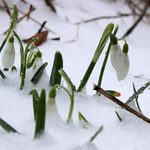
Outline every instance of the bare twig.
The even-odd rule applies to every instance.
[[[148,7],[149,7],[150,3],[150,0],[147,0],[147,2],[141,14],[138,19],[127,31],[123,36],[123,38],[129,35],[138,24],[142,19],[144,16],[146,12]]]
[[[134,16],[134,15],[138,16],[141,15],[136,13],[136,14],[131,13],[129,14],[125,14],[119,13],[119,15],[113,16],[104,16],[92,18],[93,19],[84,20],[80,22],[75,23],[75,25],[78,25],[84,23],[89,23],[90,22],[99,20],[104,19],[114,19],[124,17]],[[149,13],[148,15],[150,15]]]
[[[4,1],[6,0],[2,0],[3,3],[6,9],[6,11],[11,18],[11,13],[9,8],[6,2]]]
[[[45,0],[46,4],[52,9],[52,11],[56,13],[56,9],[55,8],[51,1],[52,0]]]
[[[46,23],[46,21],[44,21],[41,26],[37,33],[40,33],[44,27]]]
[[[142,119],[148,123],[150,123],[150,119],[146,117],[140,113],[130,107],[122,102],[121,101],[110,94],[108,93],[104,90],[98,86],[94,84],[94,90],[95,90],[106,97],[114,102],[120,106],[125,109],[129,112],[133,114]]]
[[[29,20],[30,19],[36,23],[41,26],[42,24],[33,18],[29,16]],[[55,32],[44,26],[44,27],[47,31],[52,33],[55,34],[57,34]],[[24,15],[27,15],[25,13],[18,9],[18,13],[19,12]],[[12,9],[14,8],[9,8]],[[5,32],[4,31],[4,33],[5,33]]]

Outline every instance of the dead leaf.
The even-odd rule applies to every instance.
[[[43,44],[46,40],[48,35],[48,31],[44,31],[39,33],[38,33],[30,38],[28,39],[21,40],[24,41],[22,42],[29,43],[32,39],[32,38],[36,37],[40,38],[34,42],[35,46],[39,46]]]

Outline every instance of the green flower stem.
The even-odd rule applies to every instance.
[[[111,43],[109,43],[109,45],[104,59],[103,64],[101,68],[100,74],[98,82],[98,86],[101,87],[102,80],[105,69],[107,62],[110,51],[111,45]],[[116,34],[118,30],[119,26],[117,25],[115,29],[113,34],[116,35]]]
[[[23,69],[24,57],[24,49],[21,41],[19,37],[15,31],[12,31],[14,35],[17,39],[19,43],[20,47],[20,55],[21,59],[20,72],[20,76],[22,76]]]
[[[32,39],[28,44],[25,49],[24,59],[22,72],[22,76],[21,81],[20,89],[21,91],[24,85],[24,83],[26,72],[26,64],[27,58],[27,54],[29,51],[29,49],[28,49],[31,44],[35,42],[38,38],[39,37],[36,37]]]
[[[68,90],[64,87],[58,84],[55,84],[54,88],[55,87],[59,87],[65,90],[68,94],[70,98],[71,102],[68,116],[67,121],[68,123],[72,117],[74,105],[74,95],[71,95]]]
[[[1,52],[10,35],[11,33],[12,28],[13,29],[17,22],[18,14],[17,8],[16,4],[13,4],[13,7],[14,9],[12,21],[10,25],[9,31],[8,31],[6,36],[3,42],[0,47],[0,52]]]
[[[114,27],[114,24],[112,23],[110,23],[105,29],[99,43],[94,55],[90,64],[83,78],[84,79],[82,79],[77,91],[80,92],[86,84],[93,70],[95,65],[103,50],[110,35],[110,34],[112,31]]]

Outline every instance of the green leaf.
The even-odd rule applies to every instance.
[[[44,131],[45,127],[45,123],[46,111],[46,94],[45,89],[42,89],[38,103],[37,114],[36,124],[35,129],[35,133],[34,137],[36,140],[36,138],[41,136],[39,135],[42,135]]]
[[[56,84],[60,84],[61,80],[61,76],[58,71],[59,70],[63,68],[63,59],[61,53],[58,51],[56,51],[54,61],[53,63],[53,67],[51,73],[50,80],[50,84],[52,87]]]
[[[11,126],[1,118],[0,119],[0,126],[8,132],[9,132],[20,133],[18,132]]]
[[[93,70],[95,65],[103,50],[107,42],[111,32],[112,32],[113,28],[114,28],[114,24],[113,23],[109,23],[111,24],[108,24],[103,33],[97,48],[90,64],[89,67],[88,67],[86,72],[83,78],[84,79],[82,79],[77,91],[80,92],[86,84]]]
[[[87,129],[90,124],[86,119],[81,113],[82,112],[78,112],[79,121],[80,121],[82,128],[83,128]]]
[[[32,76],[31,82],[33,82],[33,84],[36,84],[39,80],[45,68],[48,64],[47,62],[43,64],[37,71],[33,77]]]
[[[12,66],[11,71],[15,71],[13,70],[17,71],[17,68],[14,66]]]
[[[100,88],[101,86],[101,85],[104,73],[107,62],[110,51],[111,46],[111,42],[110,42],[106,52],[105,56],[101,69],[99,77],[98,84],[97,84]],[[115,36],[119,28],[119,26],[117,25],[113,33]]]
[[[137,91],[136,91],[134,83],[133,84],[133,88],[135,96],[135,100],[136,100],[137,107],[140,113],[142,113],[142,112],[139,105],[138,100],[138,98]]]
[[[37,116],[37,111],[38,105],[39,97],[38,93],[36,89],[34,89],[29,93],[32,94],[33,100],[33,104],[34,116],[34,120],[36,120]]]
[[[0,74],[3,79],[7,78],[6,77],[0,69]]]
[[[82,112],[78,112],[78,114],[79,120],[84,122],[88,123],[88,122],[85,118],[81,113]]]
[[[122,121],[122,119],[116,110],[115,112],[119,120]]]
[[[138,89],[136,93],[135,93],[130,97],[129,98],[125,103],[127,106],[135,97],[136,99],[137,95],[142,94],[146,88],[150,85],[150,82],[147,83],[139,89]]]
[[[17,22],[18,16],[18,12],[16,4],[14,2],[13,7],[14,11],[11,19],[11,23],[9,29],[9,31],[8,31],[6,36],[0,47],[0,52],[1,52],[9,37],[12,31],[11,31],[15,26]]]
[[[102,132],[103,128],[103,126],[101,126],[91,138],[90,141],[91,142],[95,139],[100,132]]]

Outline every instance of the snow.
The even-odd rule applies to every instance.
[[[22,91],[19,90],[21,81],[19,75],[20,60],[19,45],[15,39],[16,56],[15,65],[19,71],[10,72],[4,72],[7,78],[4,80],[0,78],[0,91],[1,95],[0,102],[0,117],[6,121],[18,131],[20,135],[13,133],[9,134],[0,127],[0,149],[10,150],[49,150],[77,150],[81,149],[92,150],[114,150],[118,149],[123,150],[139,150],[143,149],[148,150],[150,146],[149,138],[150,132],[150,125],[142,120],[122,109],[117,105],[103,96],[99,97],[92,96],[96,93],[93,90],[93,83],[97,84],[101,66],[104,58],[105,52],[103,52],[98,61],[86,86],[86,90],[79,93],[75,93],[75,102],[73,114],[73,124],[66,124],[70,103],[69,95],[63,90],[59,89],[56,98],[56,103],[60,119],[58,120],[46,115],[46,121],[45,132],[41,138],[34,140],[35,123],[33,115],[32,96],[28,94],[34,87],[40,93],[42,88],[46,88],[47,100],[50,88],[49,83],[49,79],[53,63],[54,55],[57,50],[61,52],[64,60],[64,70],[68,75],[75,86],[78,87],[81,80],[92,58],[102,33],[108,23],[112,22],[116,25],[119,24],[119,29],[117,35],[119,39],[135,21],[137,17],[127,17],[115,19],[106,19],[75,25],[75,23],[85,20],[101,16],[117,15],[118,12],[129,13],[132,11],[121,1],[114,2],[109,0],[105,1],[93,0],[86,1],[74,0],[69,1],[65,0],[57,0],[53,1],[58,14],[54,14],[44,2],[39,0],[26,1],[33,4],[37,9],[29,15],[41,23],[47,20],[46,27],[57,33],[55,35],[49,32],[47,41],[39,47],[43,55],[43,62],[48,62],[48,66],[46,67],[46,71],[43,75],[38,84],[34,85],[30,82],[32,76],[30,71],[27,71],[24,87]],[[149,40],[150,36],[149,24],[142,21],[126,39],[129,45],[129,51],[130,67],[129,72],[125,80],[121,82],[117,81],[116,73],[111,64],[109,58],[104,75],[102,84],[102,88],[106,90],[114,90],[119,91],[122,95],[118,98],[124,103],[133,93],[132,83],[135,84],[136,89],[138,89],[150,80],[149,75],[150,71],[149,58],[150,54],[149,47],[150,45]],[[18,24],[16,31],[22,40],[30,37],[37,32],[40,26],[31,20],[25,19]],[[139,97],[139,103],[144,115],[150,118],[150,103],[149,98],[150,96],[149,87]],[[1,44],[5,36],[3,33],[9,26],[9,18],[5,11],[0,11],[0,38]],[[87,129],[81,128],[78,118],[78,112],[79,110],[91,124]],[[25,4],[18,0],[14,0],[20,10],[27,13],[29,5]],[[98,129],[103,124],[103,130],[92,143],[88,142]],[[115,113],[116,110],[123,119],[121,123]],[[52,37],[60,37],[60,41],[51,41]],[[12,1],[6,0],[11,8],[12,6]],[[0,69],[3,70],[2,64],[0,61]],[[64,79],[61,84],[66,85]],[[140,76],[138,79],[134,76]],[[19,12],[19,17],[22,16]],[[78,37],[76,35],[78,30]],[[124,44],[120,42],[121,46]],[[69,42],[73,40],[75,42]],[[104,51],[106,51],[107,45]]]

